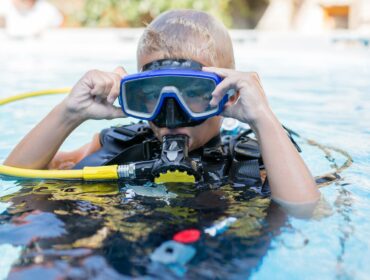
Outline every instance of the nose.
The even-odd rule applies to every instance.
[[[160,94],[169,93],[174,93],[178,95],[180,95],[180,91],[178,90],[179,89],[173,86],[166,86],[164,87],[163,87],[160,93]]]

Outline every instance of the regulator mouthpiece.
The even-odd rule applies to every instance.
[[[163,137],[162,148],[162,154],[161,158],[167,160],[165,161],[177,163],[183,159],[188,157],[188,144],[189,140],[187,136],[185,135],[168,135]]]
[[[201,171],[200,164],[192,159],[188,157],[189,143],[189,138],[185,135],[167,135],[163,137],[162,150],[160,159],[155,162],[152,173],[155,177],[155,183],[178,182],[194,182],[200,179],[201,175]]]

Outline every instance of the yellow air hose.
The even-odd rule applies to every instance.
[[[88,167],[78,170],[40,170],[10,167],[11,166],[0,165],[0,176],[18,177],[25,179],[46,179],[69,180],[101,181],[110,180],[116,180],[120,178],[131,178],[133,173],[131,164],[129,165],[116,165],[93,167]],[[17,101],[33,97],[58,94],[65,94],[70,92],[71,88],[58,88],[60,89],[43,90],[24,93],[2,99],[0,99],[0,106]],[[193,176],[186,175],[181,172],[170,172],[170,171],[165,174],[161,174],[158,178],[154,178],[156,183],[181,182],[194,182],[195,180]],[[331,148],[331,149],[341,153],[348,158],[342,168],[347,168],[352,162],[350,156],[339,150]],[[319,145],[314,143],[308,141],[309,144],[314,145]],[[338,169],[337,172],[338,173],[343,169]],[[328,177],[328,175],[320,176],[321,177]],[[332,182],[335,180],[330,179],[329,181]]]
[[[46,90],[42,90],[38,91],[28,92],[12,96],[2,99],[0,99],[0,105],[3,105],[17,101],[34,97],[49,95],[60,94],[65,94],[70,92],[71,88],[60,88],[58,89]]]
[[[105,180],[117,180],[119,177],[118,166],[116,165],[95,167],[86,167],[80,170],[39,170],[19,168],[2,165],[0,165],[0,175],[14,177],[19,177],[27,179],[50,179],[73,180],[84,180],[88,181]],[[59,89],[45,90],[29,92],[20,94],[2,99],[0,99],[0,106],[17,101],[33,97],[66,93],[69,93],[70,88],[61,88]]]

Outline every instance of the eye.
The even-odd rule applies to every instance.
[[[192,98],[199,97],[199,93],[198,93],[193,90],[185,90],[184,93],[185,96]]]
[[[144,87],[143,87],[142,91],[146,99],[153,99],[158,98],[159,92],[159,87],[153,86],[146,86]]]

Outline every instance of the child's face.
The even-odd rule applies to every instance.
[[[173,129],[165,128],[160,128],[156,126],[151,121],[149,123],[156,137],[160,140],[166,135],[171,134],[186,134],[189,138],[189,149],[192,150],[196,149],[202,146],[219,133],[222,122],[222,117],[217,116],[208,119],[199,125],[192,127],[181,127]],[[161,59],[164,57],[163,54],[157,53],[159,54],[144,55],[140,57],[138,63],[139,69],[144,65],[152,61]],[[198,58],[193,59],[205,65],[212,66],[207,63],[203,61]]]

